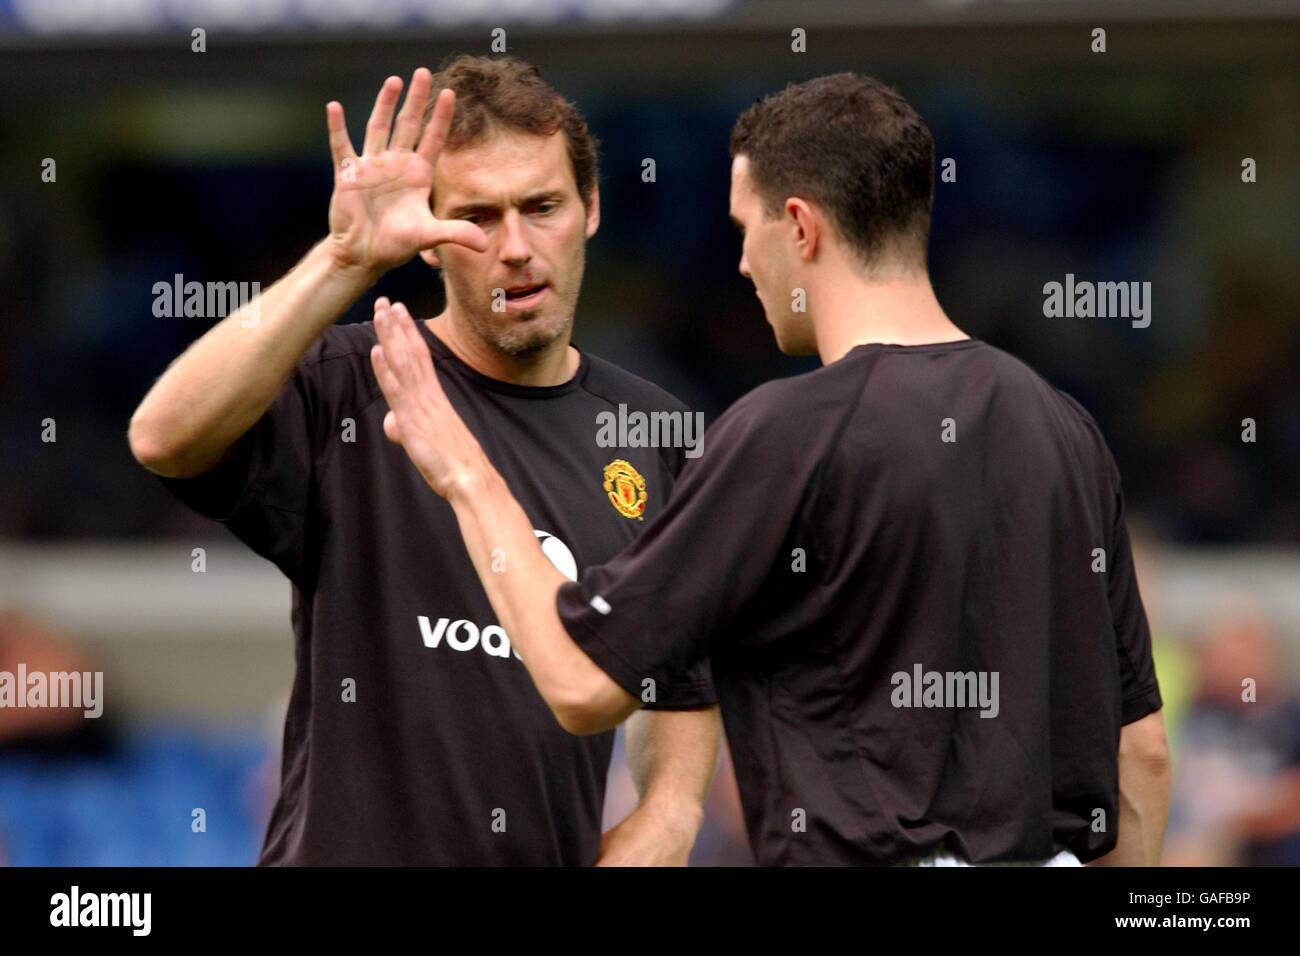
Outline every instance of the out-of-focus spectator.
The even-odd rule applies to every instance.
[[[48,705],[36,707],[23,706],[0,707],[0,756],[7,754],[84,754],[104,751],[111,745],[111,732],[103,717],[88,719],[82,706],[51,706],[63,702],[50,700]],[[0,611],[0,671],[16,681],[20,671],[30,674],[88,673],[95,670],[88,655],[69,638],[14,611]],[[26,694],[27,687],[16,687],[16,694]]]
[[[1169,865],[1300,865],[1300,702],[1270,621],[1255,609],[1246,607],[1222,614],[1209,627],[1197,645],[1197,693],[1183,723],[1175,769],[1174,798],[1164,862]]]

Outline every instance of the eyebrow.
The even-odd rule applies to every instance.
[[[446,218],[455,218],[472,213],[498,211],[502,206],[498,203],[487,201],[472,201],[452,207],[446,214]],[[561,190],[551,189],[545,189],[528,194],[521,200],[520,205],[525,206],[544,201],[556,201],[564,199],[564,194]]]

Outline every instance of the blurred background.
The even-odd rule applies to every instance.
[[[590,244],[576,342],[664,386],[712,418],[757,383],[811,367],[778,354],[749,284],[738,275],[739,241],[727,217],[729,126],[753,98],[810,76],[852,69],[896,86],[931,124],[938,160],[955,159],[956,181],[937,181],[930,265],[940,301],[967,332],[1020,356],[1094,412],[1122,469],[1175,757],[1175,793],[1165,863],[1300,864],[1300,330],[1296,216],[1300,200],[1300,3],[831,0],[426,0],[226,2],[222,0],[0,0],[0,490],[0,670],[103,670],[108,707],[98,721],[63,711],[0,710],[0,861],[15,865],[251,864],[279,781],[278,746],[292,663],[288,581],[217,526],[189,513],[131,458],[124,435],[130,414],[154,379],[212,320],[154,317],[154,283],[185,279],[272,283],[325,234],[331,176],[323,104],[343,101],[355,141],[383,78],[460,53],[490,54],[493,28],[583,110],[601,145],[602,228]],[[1142,330],[1119,318],[1044,318],[1043,285],[1069,274],[1094,281],[1150,281],[1153,321]],[[693,863],[750,863],[730,768],[723,760]],[[388,294],[427,316],[441,309],[440,284],[418,259],[387,277],[344,321],[368,319],[374,295]],[[610,783],[608,818],[627,812],[635,798],[620,756]],[[207,548],[207,573],[191,573],[192,548]],[[207,809],[207,832],[191,832],[191,808]],[[656,181],[642,181],[643,158],[655,159]],[[193,28],[205,29],[206,52],[194,52]],[[1243,678],[1256,681],[1255,700],[1243,702]]]

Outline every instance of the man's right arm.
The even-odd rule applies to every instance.
[[[1117,839],[1115,849],[1091,863],[1095,865],[1153,866],[1159,865],[1170,804],[1170,762],[1160,694],[1151,645],[1151,634],[1139,587],[1118,466],[1102,440],[1101,445],[1113,501],[1108,551],[1110,565],[1107,584],[1115,638],[1118,669],[1121,731],[1117,756],[1118,778]]]
[[[179,356],[156,382],[133,415],[129,427],[129,444],[138,462],[157,474],[178,479],[204,474],[219,463],[231,446],[263,416],[311,343],[355,302],[375,280],[364,266],[342,264],[333,249],[331,237],[317,243],[299,263],[259,297],[223,319]]]
[[[293,269],[264,293],[217,324],[174,361],[154,385],[132,417],[128,437],[133,454],[146,468],[164,477],[185,478],[204,474],[220,463],[232,446],[265,414],[311,344],[384,273],[439,243],[454,242],[482,252],[488,245],[482,230],[466,221],[435,219],[430,203],[435,163],[451,127],[455,95],[450,89],[439,92],[430,117],[425,117],[432,79],[429,69],[416,69],[403,108],[393,121],[403,82],[390,76],[381,87],[368,123],[361,156],[356,153],[347,132],[342,105],[331,101],[325,109],[336,182],[329,209],[330,232]]]

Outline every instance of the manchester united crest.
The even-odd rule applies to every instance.
[[[628,461],[621,459],[615,459],[604,468],[603,477],[603,487],[614,507],[625,517],[639,520],[643,518],[647,497],[645,478]]]

